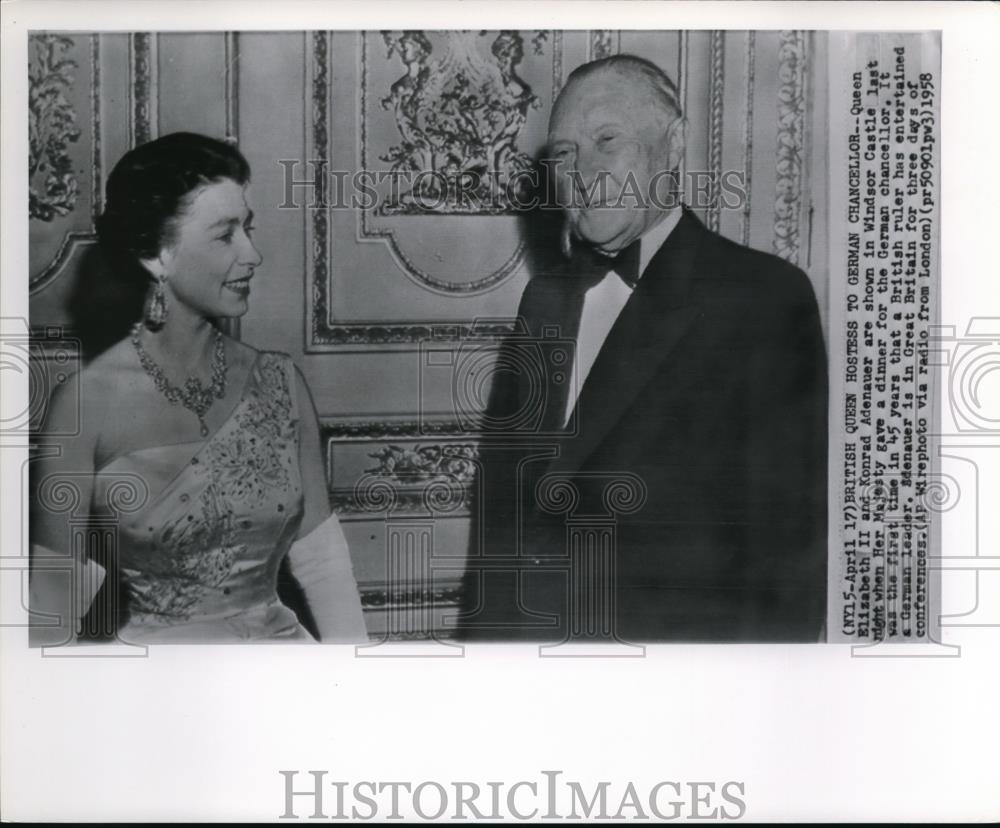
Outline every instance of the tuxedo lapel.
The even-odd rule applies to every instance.
[[[696,323],[702,310],[691,288],[698,268],[698,254],[706,231],[687,208],[671,234],[651,260],[631,296],[610,331],[581,390],[570,422],[572,435],[563,441],[560,456],[554,459],[550,470],[565,473],[575,472],[620,421],[641,390],[650,382],[663,363]]]

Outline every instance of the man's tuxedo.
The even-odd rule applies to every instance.
[[[615,635],[628,641],[817,641],[825,614],[827,516],[827,368],[816,299],[806,274],[781,259],[736,244],[706,229],[686,207],[680,221],[649,263],[599,351],[565,433],[538,434],[552,425],[552,403],[564,378],[546,334],[572,331],[572,315],[578,313],[580,288],[573,271],[538,275],[526,287],[518,313],[525,333],[506,342],[495,377],[482,452],[483,470],[466,581],[463,632],[465,638],[541,640],[566,637],[571,621],[570,603],[613,597]],[[581,555],[600,570],[591,584],[568,569],[567,544],[596,543]],[[541,370],[523,370],[528,352],[540,354]]]

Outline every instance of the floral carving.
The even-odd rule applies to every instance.
[[[416,588],[407,590],[397,590],[379,589],[370,587],[361,591],[361,604],[366,609],[379,609],[390,607],[397,609],[457,607],[462,597],[461,587]]]
[[[390,445],[368,455],[378,461],[378,466],[366,470],[367,473],[375,473],[401,481],[410,482],[422,482],[441,479],[463,484],[471,482],[475,473],[475,466],[478,455],[476,447],[470,443],[449,445],[429,445],[404,448],[397,445]]]
[[[73,45],[73,41],[63,36],[45,34],[30,37],[31,57],[29,64],[29,217],[47,222],[70,213],[75,207],[78,195],[78,182],[74,175],[68,148],[80,138],[81,132],[76,123],[76,113],[66,95],[74,80],[72,72],[78,64],[64,55]]]
[[[620,32],[616,32],[611,30],[593,30],[590,36],[590,60],[596,60],[606,58],[618,52],[620,48]]]
[[[802,201],[805,135],[807,39],[805,31],[781,31],[779,57],[778,120],[776,162],[776,191],[774,215],[774,249],[776,254],[793,263],[798,263],[800,244],[800,224],[799,219]]]
[[[538,108],[541,102],[517,71],[525,53],[522,36],[514,31],[500,31],[489,44],[490,59],[477,50],[478,40],[493,33],[445,32],[445,53],[435,57],[431,40],[421,31],[406,31],[397,36],[382,32],[389,58],[398,53],[406,72],[390,86],[389,94],[380,100],[383,108],[393,112],[401,140],[379,158],[391,164],[391,171],[405,174],[408,187],[380,208],[382,214],[419,213],[501,213],[511,210],[513,198],[521,198],[519,174],[531,167],[531,158],[517,147],[517,141],[531,108]],[[536,55],[540,53],[548,33],[540,32],[532,41]]]

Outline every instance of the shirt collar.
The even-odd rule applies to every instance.
[[[591,247],[581,248],[578,254],[581,258],[580,269],[593,273],[590,280],[576,281],[592,286],[610,274],[617,274],[629,290],[633,289],[652,259],[678,224],[682,215],[682,209],[678,206],[664,213],[657,223],[615,256],[606,255]]]
[[[646,231],[640,239],[640,249],[639,270],[640,278],[653,257],[663,244],[681,219],[682,211],[679,206],[675,206],[655,225]]]

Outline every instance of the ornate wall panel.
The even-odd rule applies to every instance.
[[[94,223],[101,210],[106,141],[109,133],[105,101],[109,66],[117,56],[108,51],[101,36],[39,33],[30,37],[28,74],[29,94],[29,275],[32,370],[29,375],[31,386],[31,427],[37,428],[45,414],[45,401],[55,385],[62,383],[79,365],[80,350],[70,313],[75,277],[95,243]],[[122,60],[117,68],[124,71],[126,63]]]
[[[29,74],[29,241],[31,252],[29,288],[36,295],[53,285],[69,263],[78,257],[82,248],[93,241],[94,220],[100,211],[102,178],[102,153],[100,37],[96,36],[71,36],[48,34],[33,37],[30,44]]]
[[[423,340],[455,341],[467,334],[476,317],[509,312],[525,278],[523,232],[503,184],[528,171],[544,142],[549,108],[562,77],[560,32],[340,33],[315,32],[310,37],[307,81],[312,103],[307,131],[307,156],[351,176],[360,171],[371,174],[372,206],[351,210],[338,208],[358,189],[348,185],[345,192],[321,175],[317,201],[334,209],[311,209],[307,225],[310,276],[308,351],[364,347],[416,349]],[[484,184],[469,193],[453,194],[440,183],[466,172]],[[491,331],[501,336],[508,327],[498,322]]]

